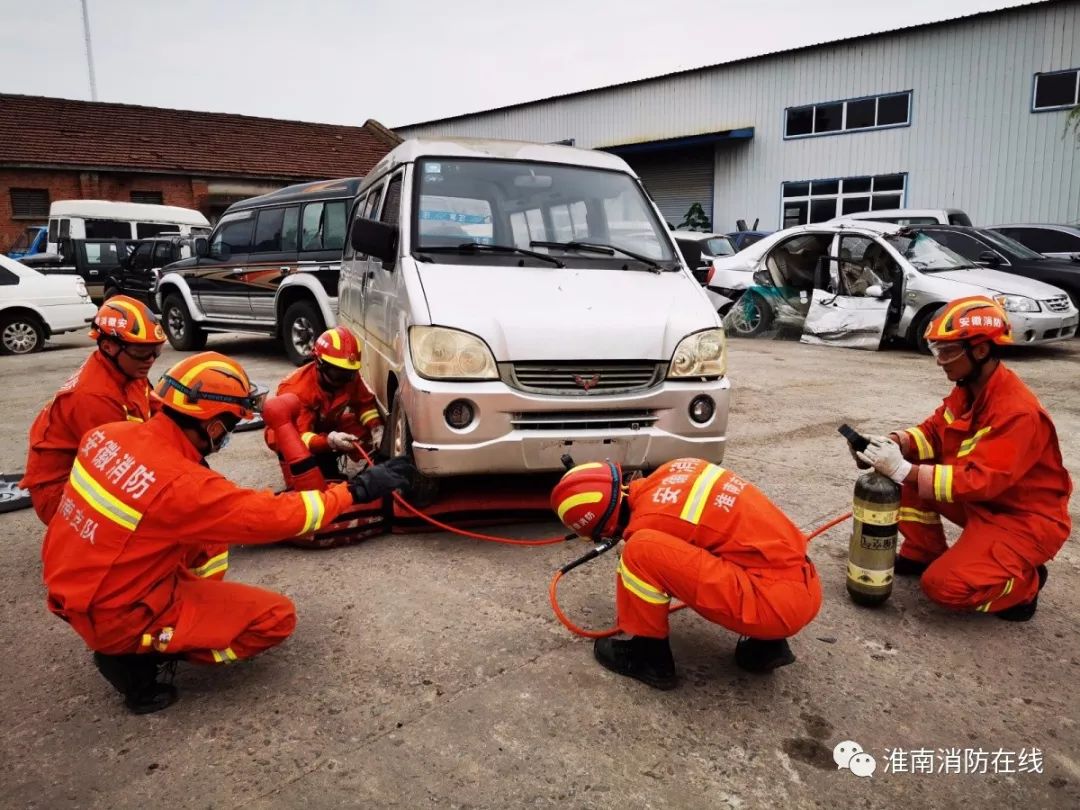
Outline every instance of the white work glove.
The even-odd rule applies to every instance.
[[[898,484],[902,484],[913,466],[903,458],[899,445],[885,437],[876,437],[871,440],[865,451],[856,454],[859,460],[872,466],[877,472],[888,477]]]
[[[376,450],[380,448],[382,444],[384,433],[384,427],[380,425],[372,428],[370,432],[370,442],[372,449]]]
[[[358,441],[358,437],[352,434],[338,431],[333,431],[328,434],[327,439],[328,444],[331,450],[335,452],[342,453],[352,451],[354,442]]]

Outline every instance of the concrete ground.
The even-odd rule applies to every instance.
[[[798,664],[759,679],[734,668],[734,635],[685,611],[673,619],[673,645],[683,684],[664,694],[605,671],[593,661],[589,642],[571,636],[553,618],[546,596],[551,572],[583,551],[583,544],[517,549],[434,534],[391,536],[324,553],[279,546],[236,549],[228,577],[285,592],[299,607],[297,632],[282,647],[228,670],[180,666],[181,700],[167,711],[147,717],[129,716],[94,669],[82,641],[44,608],[38,555],[42,530],[31,510],[0,515],[0,714],[4,719],[0,758],[5,766],[0,806],[41,808],[396,807],[408,808],[611,807],[629,808],[808,807],[1080,807],[1080,634],[1080,548],[1075,534],[1054,562],[1034,621],[1016,625],[979,615],[951,615],[927,602],[914,581],[901,580],[887,605],[874,611],[853,606],[844,590],[847,524],[817,539],[810,548],[826,593],[821,614],[793,642]],[[733,402],[726,465],[755,482],[807,530],[848,509],[855,472],[836,428],[842,421],[872,432],[915,423],[937,406],[948,385],[930,359],[899,350],[871,353],[804,346],[794,342],[743,340],[729,344]],[[35,357],[0,358],[0,471],[22,470],[28,426],[36,412],[90,349],[83,337],[67,337]],[[1055,416],[1066,464],[1080,471],[1080,339],[1067,345],[1018,353],[1011,362]],[[614,554],[572,572],[561,587],[564,609],[580,623],[599,628],[612,622]],[[240,434],[212,465],[248,486],[277,487],[277,470],[258,433]],[[887,749],[934,754],[988,752],[979,773],[885,773]],[[242,359],[255,379],[274,383],[291,368],[267,340],[222,336],[209,345]],[[863,780],[834,766],[832,747],[850,738],[877,758],[877,773]],[[555,523],[505,528],[516,536],[541,537],[557,532]],[[1042,773],[1032,772],[1031,749],[1040,749]],[[178,356],[169,349],[154,376]]]

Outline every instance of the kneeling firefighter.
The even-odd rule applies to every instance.
[[[409,464],[391,460],[374,475],[365,474],[324,489],[280,494],[241,488],[205,465],[205,457],[223,448],[240,420],[252,416],[261,396],[238,363],[216,352],[203,352],[183,359],[162,377],[153,394],[159,411],[145,423],[111,423],[91,431],[82,440],[57,513],[46,534],[43,557],[48,609],[68,622],[94,652],[93,660],[104,677],[124,696],[127,707],[135,713],[155,712],[170,705],[178,695],[174,686],[158,679],[179,658],[199,663],[228,665],[277,645],[290,635],[296,622],[294,606],[286,596],[244,584],[199,578],[183,565],[188,549],[212,541],[233,544],[265,544],[314,530],[353,504],[371,501],[405,484]]]
[[[372,450],[378,450],[383,434],[383,422],[373,395],[360,377],[361,356],[359,343],[355,335],[347,327],[339,326],[322,333],[314,343],[313,360],[287,376],[278,386],[276,395],[294,394],[301,403],[294,424],[304,444],[313,455],[325,478],[340,478],[338,466],[340,455],[348,455],[355,460],[360,460],[353,443],[363,439]],[[278,453],[285,482],[290,489],[293,485],[292,474],[286,459],[282,458],[274,430],[268,426],[264,435],[269,448]]]
[[[681,459],[664,464],[648,477],[639,477],[624,485],[620,466],[612,462],[583,464],[567,472],[552,492],[551,503],[563,524],[580,535],[592,538],[622,537],[625,542],[616,580],[618,625],[631,639],[598,638],[594,646],[595,657],[604,667],[661,689],[671,689],[678,683],[669,642],[668,614],[672,597],[680,599],[702,616],[743,636],[736,646],[735,664],[748,671],[762,673],[795,662],[787,640],[815,618],[823,598],[816,570],[806,555],[807,539],[791,520],[753,485],[729,471],[700,459]]]

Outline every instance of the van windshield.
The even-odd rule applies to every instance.
[[[490,263],[499,254],[474,250],[453,254],[445,252],[466,243],[509,247],[551,255],[568,265],[610,267],[613,263],[626,264],[629,253],[648,259],[650,264],[676,261],[669,241],[645,194],[629,174],[583,167],[503,160],[471,159],[426,159],[418,162],[413,211],[414,250],[439,250],[439,261]],[[613,250],[590,250],[574,247],[574,243],[610,246]]]
[[[886,241],[917,269],[924,272],[932,272],[963,269],[975,267],[972,263],[933,239],[930,235],[922,232],[911,233],[905,230],[897,234],[886,236]]]

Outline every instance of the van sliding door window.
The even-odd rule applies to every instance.
[[[132,222],[103,219],[85,219],[85,235],[87,239],[110,239],[115,238],[130,239],[132,235]]]

